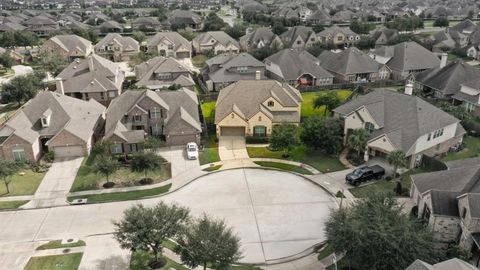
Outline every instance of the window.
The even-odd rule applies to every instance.
[[[264,126],[255,126],[254,129],[253,135],[255,136],[262,137],[266,136],[266,127]]]
[[[273,107],[274,106],[274,102],[272,101],[268,101],[267,106],[269,107]]]
[[[136,122],[141,122],[142,120],[142,119],[141,115],[134,115],[133,117],[133,121]]]
[[[463,105],[468,112],[471,112],[475,110],[475,104],[468,102],[464,102]]]
[[[430,141],[431,139],[431,133],[429,133],[427,139],[427,141]]]
[[[160,125],[156,124],[151,127],[151,132],[153,136],[160,136],[162,133],[162,129]]]
[[[246,73],[248,71],[248,67],[237,67],[237,72],[242,73]]]
[[[109,98],[114,98],[116,96],[116,92],[114,91],[109,91],[108,94]]]
[[[102,101],[105,97],[104,92],[100,92],[100,98]]]
[[[443,135],[443,133],[444,129],[442,128],[443,129],[436,130],[433,135],[433,137],[434,139],[439,137]]]
[[[375,128],[374,124],[370,122],[366,122],[365,125],[365,129],[370,135],[375,129]]]
[[[13,157],[15,161],[22,161],[26,160],[24,148],[20,146],[15,146],[12,150]]]
[[[167,46],[169,50],[172,50],[173,49],[173,45],[171,44],[170,44]]]
[[[155,107],[151,109],[150,112],[150,118],[161,118],[161,109],[157,107]]]
[[[297,43],[299,46],[302,42],[301,41],[297,41]]]
[[[87,93],[84,94],[84,99],[88,101],[89,99],[89,94]]]
[[[123,152],[122,145],[121,143],[114,143],[114,144],[111,149],[112,153],[115,154],[121,153]]]

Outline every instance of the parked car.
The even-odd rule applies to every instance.
[[[199,154],[198,151],[198,147],[196,143],[192,142],[191,142],[189,143],[188,143],[186,148],[187,154],[187,159],[191,160],[195,160],[198,159]]]
[[[367,166],[355,169],[353,172],[346,175],[346,182],[352,185],[357,186],[364,182],[375,179],[381,179],[385,174],[385,169],[382,167],[378,165],[374,165],[372,166]]]

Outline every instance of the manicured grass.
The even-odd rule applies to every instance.
[[[196,56],[192,58],[192,63],[195,67],[199,67],[200,68],[205,66],[205,62],[208,60],[207,56],[203,55],[196,55]]]
[[[201,105],[202,111],[204,118],[207,123],[212,123],[214,122],[215,112],[215,108],[216,102],[212,101],[210,102],[203,102]]]
[[[214,165],[216,166],[211,166],[204,169],[202,170],[205,171],[210,172],[218,170],[223,166],[221,165]]]
[[[0,210],[15,209],[29,202],[30,201],[26,200],[24,201],[10,201],[0,202]]]
[[[447,156],[442,159],[444,161],[450,161],[469,158],[474,157],[480,155],[480,137],[465,136],[463,140],[465,147],[462,151],[455,153],[448,153]]]
[[[263,167],[267,167],[274,168],[287,171],[290,171],[306,175],[311,175],[312,173],[304,168],[300,167],[295,165],[282,163],[276,162],[260,161],[258,161],[253,163]]]
[[[367,197],[367,195],[374,193],[393,193],[396,186],[396,181],[392,180],[388,181],[386,180],[379,180],[369,185],[348,189],[355,197],[360,198]],[[429,168],[420,167],[408,171],[401,176],[401,180],[402,188],[410,189],[411,181],[410,175],[429,172],[433,170]]]
[[[73,254],[58,255],[50,256],[34,257],[30,258],[24,270],[71,270],[78,269],[83,253],[71,253]]]
[[[340,162],[337,157],[327,155],[321,152],[313,152],[308,149],[304,146],[300,146],[293,149],[290,153],[290,157],[285,160],[290,160],[307,164],[311,166],[324,173],[342,170],[346,168]],[[247,147],[247,151],[250,158],[268,158],[285,159],[282,157],[283,151],[272,151],[264,147]]]
[[[33,195],[37,189],[41,182],[45,174],[46,173],[38,173],[34,172],[30,169],[28,165],[23,165],[21,170],[11,177],[11,182],[9,186],[10,192],[8,194],[3,181],[0,181],[0,197],[10,196]]]
[[[71,188],[71,192],[100,189],[102,188],[102,184],[106,182],[105,177],[94,172],[92,167],[93,157],[91,156],[88,158],[83,160],[81,167],[79,169],[74,182]],[[135,186],[140,179],[144,178],[144,173],[132,172],[129,167],[122,167],[110,176],[110,180],[116,183],[115,187],[128,186]],[[161,182],[170,178],[171,178],[171,163],[163,164],[158,170],[148,172],[147,177],[152,178],[155,183]]]
[[[301,117],[307,117],[317,115],[324,115],[325,109],[325,107],[323,106],[317,109],[313,109],[313,103],[317,96],[320,95],[324,95],[328,93],[333,91],[336,92],[340,99],[343,101],[353,92],[349,90],[327,90],[329,91],[316,92],[312,92],[302,93],[303,100],[301,110]]]
[[[317,259],[320,260],[324,259],[325,258],[335,252],[332,246],[327,244],[318,254]]]
[[[203,138],[206,140],[203,142],[204,148],[199,153],[199,159],[200,165],[217,162],[221,160],[220,159],[218,151],[218,144],[216,141],[216,136],[214,132],[215,131],[210,131],[210,136],[206,138]]]
[[[147,252],[141,251],[134,251],[131,256],[130,265],[129,269],[132,270],[149,270],[152,268],[148,267],[148,263],[154,258],[152,254]],[[162,270],[169,270],[173,269],[178,270],[186,270],[190,269],[186,267],[179,264],[168,258],[164,257],[165,258],[167,262],[165,266],[159,269]]]
[[[66,198],[71,202],[76,199],[82,199],[86,198],[88,204],[92,203],[111,202],[118,201],[137,200],[146,197],[154,196],[162,194],[167,192],[171,189],[171,184],[169,184],[164,186],[156,188],[135,191],[121,192],[110,193],[90,195],[80,196],[74,196]]]
[[[85,246],[86,245],[84,241],[80,240],[74,243],[62,244],[61,245],[61,240],[54,240],[40,246],[35,249],[38,250],[43,250],[52,249],[67,248],[78,247]]]

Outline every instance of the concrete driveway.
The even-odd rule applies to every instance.
[[[219,141],[219,156],[221,160],[246,159],[250,158],[249,157],[246,148],[245,137],[241,136],[220,136]]]
[[[45,175],[34,196],[33,200],[32,200],[21,208],[28,208],[49,207],[62,205],[66,205],[66,197],[74,181],[79,168],[84,157],[78,157],[74,158],[59,159],[55,160],[49,170]]]
[[[159,150],[159,154],[164,158],[170,162],[171,162],[172,174],[172,178],[179,174],[193,168],[201,166],[200,165],[198,160],[188,160],[186,156],[186,148],[182,146],[173,146],[171,147],[164,147]]]
[[[130,257],[130,251],[121,248],[118,242],[114,239],[112,233],[107,235],[97,235],[91,236],[85,239],[86,247],[80,263],[79,270],[89,270],[93,269],[100,270],[125,270],[129,269]]]
[[[205,212],[213,217],[225,219],[226,223],[232,227],[241,240],[241,247],[244,256],[241,262],[259,263],[295,255],[306,250],[312,246],[325,240],[324,223],[328,217],[330,210],[337,207],[335,200],[321,188],[300,176],[284,172],[255,169],[236,169],[210,174],[197,180],[177,191],[159,198],[141,200],[89,205],[67,206],[44,209],[37,209],[18,211],[0,212],[0,244],[35,242],[54,239],[77,238],[83,239],[93,235],[109,234],[113,232],[112,220],[118,220],[126,208],[139,203],[152,206],[162,200],[168,203],[175,202],[190,207],[193,216],[198,216]],[[100,247],[111,240],[99,240]],[[0,248],[0,257],[8,251]]]

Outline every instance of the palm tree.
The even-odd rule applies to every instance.
[[[391,152],[390,152],[387,158],[387,160],[389,164],[394,166],[394,178],[396,178],[397,170],[398,167],[402,167],[405,166],[406,160],[405,154],[400,150],[396,150]]]
[[[355,129],[349,136],[347,140],[347,145],[351,147],[356,150],[357,150],[358,157],[360,158],[361,152],[366,146],[368,138],[368,132],[364,129]]]

